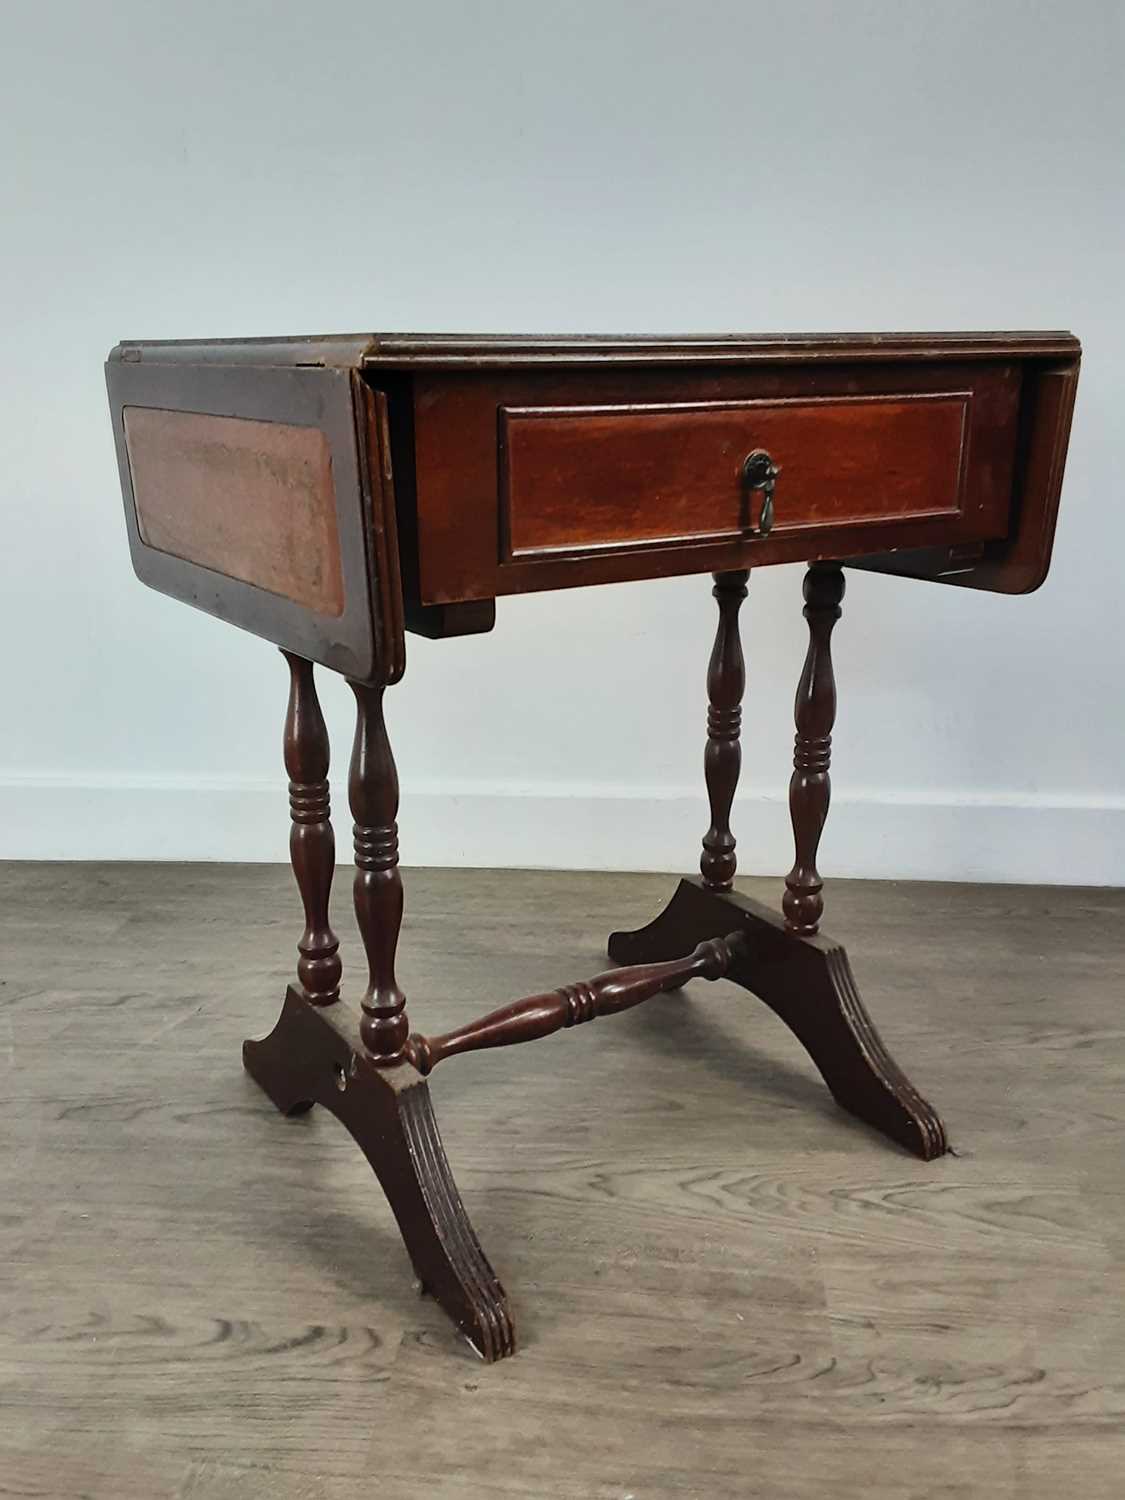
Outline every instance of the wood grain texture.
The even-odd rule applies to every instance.
[[[313,427],[132,405],[124,409],[123,418],[140,536],[146,546],[279,595],[327,616],[338,617],[344,609],[344,591],[330,450],[325,433]]]
[[[408,1258],[366,1161],[328,1115],[281,1122],[238,1063],[240,1039],[269,1025],[292,966],[286,952],[301,909],[288,867],[21,865],[0,868],[0,1495],[6,1500],[344,1500],[378,1487],[394,1500],[696,1500],[980,1500],[1056,1500],[1059,1493],[1118,1500],[1125,1461],[1125,1205],[1120,1168],[1125,1112],[1125,892],[833,882],[832,930],[847,941],[865,997],[928,1094],[941,1100],[957,1154],[923,1166],[836,1109],[797,1041],[764,1007],[723,982],[655,1000],[616,1019],[611,1047],[596,1025],[569,1034],[565,1069],[552,1045],[522,1049],[517,1070],[482,1052],[434,1074],[433,1093],[464,1202],[514,1299],[524,1344],[518,1359],[483,1368],[435,1305],[410,1293]],[[641,925],[668,895],[668,876],[411,871],[401,970],[422,1027],[449,1030],[510,995],[599,966],[607,922]],[[738,880],[744,893],[775,902],[777,880]],[[364,954],[348,923],[345,972],[361,972]]]
[[[192,362],[131,359],[129,350],[114,350],[105,371],[130,551],[136,574],[148,585],[309,659],[362,681],[395,682],[404,670],[403,614],[394,523],[390,460],[384,449],[378,408],[354,371],[313,364],[259,367],[237,361]],[[141,475],[153,515],[167,507],[165,544],[177,550],[160,551],[142,536],[134,492],[137,476],[127,440],[126,420],[136,425],[138,410],[149,441]],[[318,509],[331,499],[334,517]],[[161,498],[165,475],[171,498]]]
[[[753,450],[766,449],[783,474],[777,489],[775,529],[778,536],[792,529],[903,517],[955,516],[961,508],[970,393],[948,393],[912,399],[873,396],[809,400],[500,408],[502,560],[548,554],[558,556],[643,543],[746,537],[756,524],[743,478],[744,461]]]
[[[1017,443],[1022,371],[1015,361],[866,364],[783,361],[774,366],[691,365],[419,372],[413,379],[413,502],[416,512],[419,596],[426,606],[537,590],[870,553],[882,548],[978,543],[1007,534]],[[756,448],[768,448],[782,470],[776,486],[774,528],[767,537],[749,530],[751,508],[741,480],[743,460]]]

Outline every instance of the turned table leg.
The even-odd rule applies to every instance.
[[[314,1004],[331,1004],[338,999],[342,969],[337,938],[329,923],[329,900],[335,862],[335,841],[330,816],[329,764],[330,752],[328,735],[315,687],[312,663],[292,653],[283,651],[290,670],[290,694],[284,732],[284,762],[288,773],[291,820],[290,847],[291,862],[304,907],[305,930],[298,944],[297,974],[303,994]]]
[[[741,766],[740,732],[742,700],[745,686],[745,667],[739,628],[739,610],[747,595],[748,570],[714,574],[713,593],[719,608],[719,620],[708,669],[707,685],[709,702],[704,766],[711,818],[710,826],[704,837],[700,866],[703,883],[709,890],[731,890],[736,869],[736,841],[730,827],[730,817]]]
[[[395,959],[403,912],[403,888],[399,869],[397,820],[399,793],[397,772],[385,725],[383,710],[384,687],[352,683],[358,706],[349,781],[349,799],[354,821],[354,851],[355,855],[354,902],[356,918],[369,966],[368,984],[360,1003],[363,1013],[359,1032],[373,1058],[386,1065],[401,1062],[409,1030],[404,995],[395,977]]]
[[[299,946],[298,987],[290,984],[278,1022],[268,1037],[243,1043],[245,1068],[284,1114],[298,1114],[319,1102],[343,1123],[366,1156],[387,1197],[421,1286],[432,1294],[483,1358],[494,1361],[515,1351],[514,1327],[505,1293],[479,1245],[450,1172],[425,1081],[407,1059],[405,1000],[395,978],[395,957],[404,903],[397,851],[398,782],[382,714],[383,687],[355,683],[357,722],[349,785],[355,828],[355,909],[368,960],[369,978],[358,1012],[338,999],[341,974],[337,940],[327,920],[333,851],[327,784],[328,742],[308,663],[288,654],[292,685],[284,739],[293,823],[290,853],[305,909],[306,929]]]
[[[828,764],[836,697],[828,642],[843,593],[843,576],[836,563],[813,565],[804,585],[810,644],[797,696],[795,767],[789,792],[797,859],[786,881],[783,916],[731,890],[736,863],[729,819],[739,768],[738,733],[743,671],[737,619],[746,574],[715,575],[721,618],[709,670],[707,782],[712,822],[704,841],[701,880],[683,880],[667,906],[647,927],[611,934],[610,956],[620,964],[653,963],[681,958],[707,939],[740,934],[726,977],[766,1002],[802,1042],[839,1105],[928,1160],[948,1150],[942,1121],[887,1052],[862,1002],[844,947],[817,933],[823,905],[816,856],[829,801]]]
[[[795,701],[796,728],[793,772],[790,783],[789,800],[795,847],[795,862],[787,878],[782,904],[788,931],[807,936],[816,934],[823,910],[822,885],[816,862],[819,843],[829,808],[831,735],[836,713],[836,689],[831,654],[831,632],[840,615],[845,586],[843,571],[836,563],[810,566],[804,581],[804,615],[809,627],[809,646]]]

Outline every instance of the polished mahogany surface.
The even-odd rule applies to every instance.
[[[528,591],[822,559],[1010,593],[1037,586],[1047,569],[1081,350],[1066,333],[640,337],[636,338],[370,334],[304,339],[120,344],[106,368],[135,567],[146,582],[357,679],[390,682],[402,673],[405,628],[440,637],[491,628],[497,597]],[[758,453],[773,466],[770,503],[747,480],[747,462]]]
[[[432,604],[551,588],[868,553],[875,548],[978,543],[1006,534],[1017,443],[1022,370],[1012,361],[917,363],[605,367],[418,374],[414,379],[412,452],[421,603]],[[758,502],[741,483],[745,462],[754,451],[766,451],[778,469],[772,529],[762,533]]]
[[[691,539],[698,536],[737,540],[756,533],[753,496],[744,478],[745,462],[755,449],[766,448],[783,474],[782,499],[771,528],[775,536],[796,528],[892,518],[957,516],[966,470],[970,394],[957,393],[902,399],[882,396],[640,405],[500,407],[502,563],[524,555],[571,555],[597,548]]]
[[[290,671],[282,753],[289,780],[290,855],[305,915],[291,984],[272,1034],[243,1044],[244,1066],[284,1114],[320,1105],[344,1122],[382,1184],[418,1278],[487,1361],[515,1351],[516,1319],[461,1202],[434,1119],[426,1076],[437,1063],[470,1051],[522,1045],[638,1005],[696,978],[724,979],[759,997],[795,1033],[841,1106],[927,1162],[949,1148],[942,1119],[889,1054],[863,1004],[845,949],[820,931],[825,901],[817,857],[828,808],[836,687],[831,642],[845,593],[844,564],[1012,593],[1037,587],[1048,569],[1081,351],[1069,334],[560,338],[406,335],[120,346],[109,357],[107,377],[133,565],[144,582],[278,643]],[[406,628],[440,637],[491,628],[497,597],[527,591],[709,571],[719,618],[708,666],[704,779],[710,814],[696,880],[685,881],[651,924],[609,936],[616,970],[513,1000],[444,1035],[414,1030],[395,964],[405,901],[398,835],[399,779],[384,716],[384,692],[404,671]],[[795,852],[778,913],[738,895],[732,812],[738,784],[745,666],[738,625],[752,567],[804,559],[807,652],[795,699],[790,809]],[[329,786],[330,748],[313,676],[317,661],[348,676],[356,698],[356,726],[347,785],[354,853],[353,908],[366,959],[366,985],[345,974],[329,904],[336,859]]]

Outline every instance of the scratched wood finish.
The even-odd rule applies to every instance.
[[[614,1020],[614,1046],[593,1025],[552,1044],[524,1048],[511,1075],[482,1053],[435,1072],[432,1089],[466,1207],[514,1297],[524,1348],[516,1360],[480,1366],[437,1306],[411,1294],[406,1253],[366,1161],[327,1113],[281,1122],[237,1063],[239,1042],[269,1018],[292,970],[286,948],[302,912],[288,867],[0,866],[0,1071],[0,1495],[62,1500],[342,1500],[378,1484],[393,1500],[551,1500],[824,1499],[1056,1500],[1059,1494],[1118,1500],[1125,1455],[1125,1211],[1121,1185],[1125,892],[833,882],[832,929],[849,943],[866,997],[927,1092],[942,1102],[957,1153],[923,1167],[836,1109],[800,1046],[763,1005],[723,982],[655,1000]],[[602,964],[607,921],[642,924],[667,896],[667,876],[411,871],[402,973],[425,1029],[453,1029],[508,995]],[[363,952],[347,922],[344,972],[362,973]],[[775,904],[777,880],[738,880],[744,892]]]
[[[339,617],[345,605],[330,448],[325,434],[317,428],[200,413],[126,406],[123,417],[140,536],[147,546],[265,590],[332,617]]]
[[[792,528],[902,517],[956,515],[961,507],[970,396],[957,393],[905,400],[875,396],[804,401],[500,408],[501,516],[506,556],[565,555],[618,545],[742,537],[752,532],[759,519],[741,472],[751,451],[765,449],[779,468],[774,532],[779,537]]]

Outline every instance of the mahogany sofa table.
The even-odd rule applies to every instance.
[[[728,978],[765,1001],[802,1041],[839,1104],[925,1160],[948,1149],[941,1119],[889,1056],[863,1006],[843,947],[819,932],[823,903],[816,851],[827,811],[835,691],[829,639],[842,609],[844,565],[1004,593],[1034,590],[1048,570],[1081,350],[1069,333],[577,338],[369,335],[306,339],[119,344],[109,355],[107,377],[133,563],[142,581],[280,645],[291,677],[283,746],[291,806],[290,853],[306,916],[295,976],[272,1034],[244,1044],[244,1066],[285,1114],[322,1104],[344,1123],[370,1162],[390,1202],[418,1277],[486,1360],[513,1353],[516,1338],[507,1298],[472,1229],[446,1161],[425,1078],[440,1061],[461,1052],[522,1042],[635,1005],[694,978]],[[610,936],[609,955],[624,968],[519,1001],[440,1037],[412,1032],[394,966],[404,898],[398,863],[398,779],[383,719],[384,691],[404,673],[406,630],[441,638],[492,629],[498,597],[522,592],[710,572],[720,618],[709,666],[705,776],[711,814],[697,879],[685,880],[649,927]],[[796,853],[778,913],[732,892],[736,863],[730,815],[740,764],[739,731],[745,672],[737,621],[753,566],[804,561],[809,647],[796,698],[796,737],[790,801]],[[314,687],[314,663],[347,676],[358,703],[348,791],[354,826],[354,906],[370,972],[357,1008],[341,998],[341,963],[328,909],[334,866],[327,734]]]

